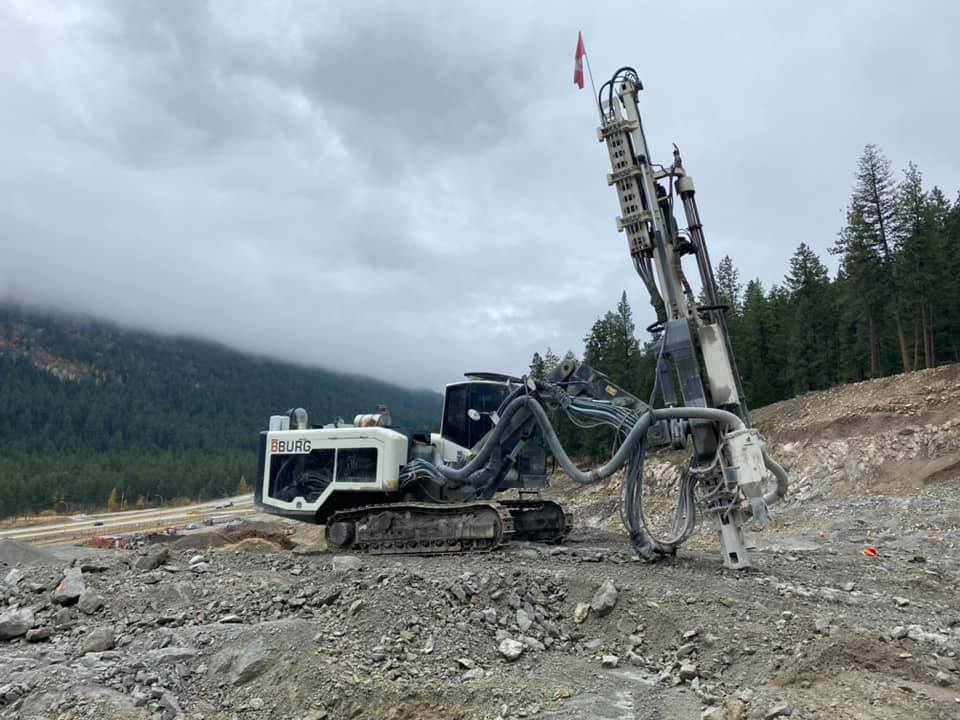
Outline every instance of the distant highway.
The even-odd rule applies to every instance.
[[[177,508],[158,508],[107,513],[75,515],[53,523],[0,530],[0,539],[15,539],[43,543],[66,542],[98,535],[119,535],[193,523],[201,524],[206,517],[222,515],[240,515],[255,512],[251,493]]]

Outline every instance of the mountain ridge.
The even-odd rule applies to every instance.
[[[232,492],[242,479],[252,481],[256,433],[266,427],[268,416],[296,406],[306,407],[314,424],[373,410],[380,402],[388,405],[397,425],[431,428],[439,419],[442,396],[429,390],[412,390],[370,378],[253,355],[198,338],[157,334],[69,313],[40,311],[7,303],[0,305],[0,467],[0,515],[104,505],[112,494],[149,504],[152,498],[182,496],[201,498]]]

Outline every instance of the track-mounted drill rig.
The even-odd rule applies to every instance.
[[[354,418],[354,422],[311,427],[302,408],[272,417],[269,430],[261,433],[255,503],[263,510],[324,524],[330,547],[380,553],[443,553],[493,549],[513,539],[559,543],[570,530],[563,507],[538,495],[547,484],[549,456],[577,483],[594,483],[624,469],[620,513],[634,549],[645,560],[670,555],[693,533],[699,514],[709,516],[718,532],[725,566],[749,567],[741,529],[748,516],[761,525],[769,520],[768,506],[787,493],[787,474],[767,455],[761,435],[752,428],[704,238],[692,182],[675,147],[671,166],[655,165],[650,158],[637,106],[641,84],[634,69],[622,68],[602,87],[597,99],[601,117],[598,138],[608,149],[612,169],[607,182],[617,190],[621,212],[616,225],[626,234],[630,257],[648,292],[658,320],[647,329],[654,335],[657,358],[654,399],[646,403],[596,370],[566,358],[545,380],[475,372],[446,388],[441,433],[393,429],[387,409]],[[648,447],[692,448],[692,458],[681,479],[671,537],[657,539],[648,531],[643,509],[643,464]],[[562,412],[579,424],[610,426],[619,444],[608,462],[587,472],[576,467],[562,447],[550,419]],[[682,269],[682,258],[694,258],[702,290],[698,301]],[[678,198],[688,225],[681,230],[673,214]],[[499,493],[519,489],[519,499],[499,499]]]

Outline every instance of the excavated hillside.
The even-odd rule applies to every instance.
[[[755,419],[795,482],[789,501],[774,507],[774,525],[748,531],[753,568],[737,571],[723,570],[711,531],[705,529],[673,559],[649,565],[635,560],[617,522],[618,481],[580,489],[558,479],[554,491],[575,507],[580,523],[564,546],[515,545],[487,554],[440,557],[357,557],[326,552],[320,528],[263,517],[225,533],[132,552],[70,548],[50,551],[0,545],[0,718],[172,720],[494,719],[537,718],[748,720],[781,718],[944,719],[960,717],[960,492],[960,367],[953,366],[816,393],[756,411]],[[647,483],[655,527],[668,507],[684,458],[679,453],[649,457]]]
[[[869,503],[871,498],[952,497],[960,485],[960,364],[858,383],[807,394],[753,411],[752,420],[765,436],[771,454],[788,470],[791,480],[790,494],[778,526],[817,526],[831,501],[860,499]],[[622,474],[607,482],[581,488],[562,476],[554,478],[554,495],[575,509],[582,524],[617,532],[622,528],[617,512]],[[678,479],[688,460],[688,452],[668,452],[649,455],[645,474],[652,521],[661,525],[669,518]]]

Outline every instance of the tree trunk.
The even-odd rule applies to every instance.
[[[918,370],[920,340],[921,322],[920,318],[915,318],[914,327],[914,342],[913,355],[912,370],[914,371]],[[924,343],[926,339],[924,334]],[[922,308],[921,310],[921,316],[922,318]]]
[[[869,341],[870,363],[870,374],[871,378],[875,378],[879,376],[879,367],[877,341],[876,337],[875,324],[873,317],[869,317]]]
[[[895,323],[900,350],[903,372],[910,372],[910,367],[909,350],[905,336],[899,310],[895,307],[894,313],[895,317]]]
[[[935,366],[936,357],[935,352],[932,312],[928,302],[921,310],[925,310],[924,321],[924,342],[925,364],[925,368],[931,368]]]

